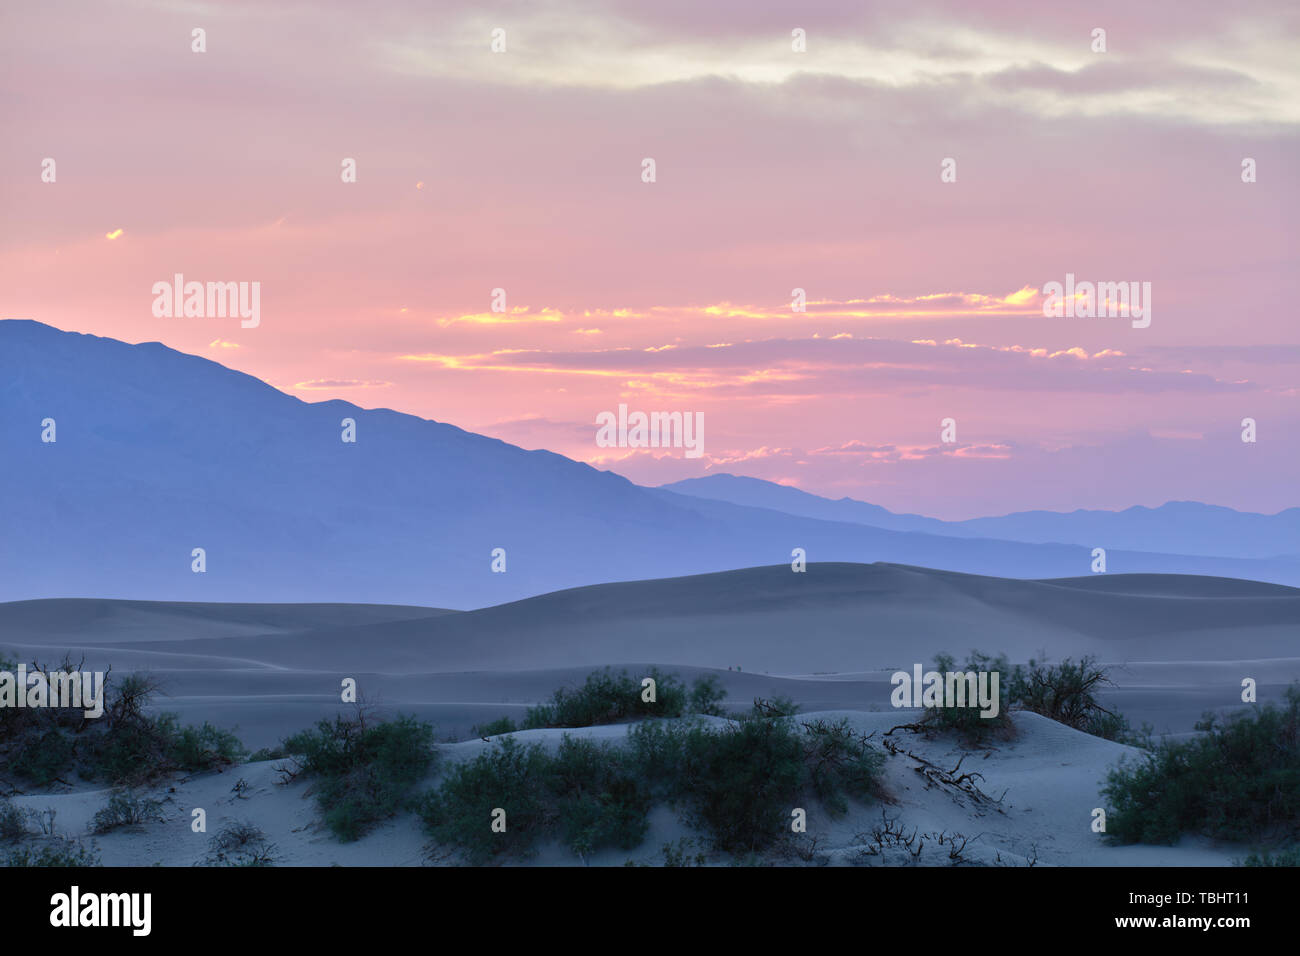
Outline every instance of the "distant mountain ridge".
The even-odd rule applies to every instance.
[[[960,538],[816,519],[647,488],[548,451],[530,451],[446,424],[386,409],[364,409],[344,401],[306,403],[244,373],[153,343],[134,345],[23,320],[0,321],[0,601],[58,597],[91,597],[189,601],[385,603],[460,608],[480,607],[584,585],[716,572],[790,561],[792,548],[805,548],[810,562],[889,562],[1013,578],[1066,577],[1088,572],[1087,547]],[[1300,559],[1264,560],[1127,552],[1109,551],[1109,569],[1116,572],[1187,573],[1300,585]],[[357,443],[341,442],[343,418],[356,421]],[[492,551],[505,549],[506,573],[492,573]],[[206,572],[191,571],[195,548],[206,550]],[[44,420],[56,421],[57,442],[41,441]]]
[[[659,487],[677,493],[824,520],[849,522],[882,528],[967,538],[988,538],[1029,543],[1056,543],[1168,553],[1263,558],[1300,555],[1300,506],[1269,515],[1188,501],[1170,501],[1156,508],[1134,506],[1118,512],[1080,509],[1068,513],[1036,510],[950,522],[920,515],[894,513],[879,506],[850,498],[831,499],[765,480],[728,474],[718,474],[670,483]]]

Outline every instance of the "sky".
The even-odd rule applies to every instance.
[[[410,412],[531,448],[546,448],[649,485],[726,471],[950,519],[1030,509],[1121,508],[1190,499],[1268,513],[1300,504],[1300,325],[1295,314],[1300,196],[1300,8],[1288,3],[687,2],[271,3],[48,2],[0,9],[0,315],[133,342],[157,341],[248,373],[306,401],[335,399]],[[627,409],[703,414],[703,454],[597,445],[597,415]],[[187,281],[260,283],[259,324],[245,329],[237,317],[156,317],[153,286],[180,273]],[[1078,281],[1151,283],[1149,326],[1125,318],[1044,316],[1045,285]],[[1244,418],[1255,420],[1256,442],[1242,442]]]

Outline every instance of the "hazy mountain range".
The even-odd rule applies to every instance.
[[[900,528],[865,523],[860,513],[907,519],[861,503],[819,501],[836,512],[814,515],[698,497],[699,484],[680,491],[640,487],[623,478],[545,451],[529,451],[452,426],[385,409],[366,410],[342,401],[306,403],[250,376],[155,343],[135,345],[11,319],[0,326],[0,600],[76,596],[218,601],[348,601],[477,607],[576,586],[788,563],[793,547],[805,548],[809,561],[890,562],[1007,577],[1063,577],[1089,573],[1091,547],[1106,545],[1111,572],[1180,572],[1300,584],[1300,557],[1269,557],[1271,544],[1243,554],[1235,534],[1195,539],[1197,557],[1158,552],[1134,521],[1127,537],[1048,544],[957,535],[943,522]],[[494,548],[506,549],[506,573],[490,571]],[[356,420],[357,442],[341,441],[344,418]],[[206,549],[206,572],[191,571],[194,548]],[[42,442],[44,420],[55,421],[57,441]],[[1293,511],[1266,520],[1294,520]]]
[[[1268,557],[1300,554],[1300,506],[1271,515],[1252,513],[1189,501],[1168,502],[1156,508],[1136,506],[1118,512],[1083,509],[1065,513],[1038,510],[952,522],[914,514],[898,514],[869,503],[849,498],[831,499],[760,479],[728,474],[717,474],[663,485],[664,490],[823,520],[858,523],[875,527],[958,537],[980,537],[1034,543],[1071,543],[1086,546],[1178,553],[1248,557]]]

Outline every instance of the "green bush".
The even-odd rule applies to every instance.
[[[468,863],[480,864],[505,855],[525,855],[544,837],[555,835],[582,858],[603,847],[634,848],[646,838],[649,810],[656,801],[682,806],[692,823],[706,830],[716,849],[748,854],[765,848],[787,831],[792,809],[805,804],[804,795],[819,799],[832,815],[846,812],[848,797],[865,801],[880,795],[879,778],[884,759],[845,719],[835,724],[819,720],[800,726],[788,719],[748,717],[716,726],[700,722],[643,721],[631,728],[624,743],[614,744],[564,736],[553,756],[538,743],[524,744],[514,737],[500,738],[473,759],[451,768],[439,786],[423,797],[418,808],[432,841],[458,851]],[[494,809],[506,810],[507,831],[498,834],[490,829]]]
[[[29,832],[27,821],[27,815],[18,807],[14,806],[8,798],[0,798],[0,841],[9,842],[15,842],[25,837]]]
[[[678,791],[689,807],[694,822],[709,832],[717,849],[734,852],[760,850],[784,830],[803,784],[807,779],[802,736],[787,720],[748,720],[716,730],[697,725],[687,730],[684,741],[684,761],[679,771]]]
[[[791,810],[807,795],[818,798],[833,816],[847,811],[847,797],[864,801],[879,797],[884,756],[873,748],[864,736],[853,731],[847,719],[834,723],[818,720],[800,726],[790,719],[751,716],[724,725],[645,723],[630,730],[627,747],[630,764],[638,768],[652,797],[683,805],[693,823],[707,831],[716,849],[748,853],[763,849],[788,830]],[[759,712],[779,711],[789,703],[760,702]]]
[[[209,841],[209,849],[205,864],[211,866],[254,867],[271,866],[275,862],[278,849],[275,844],[270,843],[263,831],[251,823],[240,821],[233,821],[224,825]]]
[[[243,756],[243,748],[233,735],[204,724],[202,728],[180,727],[175,714],[149,715],[144,710],[158,689],[157,681],[145,675],[129,675],[116,682],[106,680],[104,689],[107,699],[102,717],[86,718],[81,708],[0,708],[0,757],[12,773],[41,788],[55,782],[70,782],[74,774],[89,780],[104,780],[114,785],[145,784],[168,772],[209,770],[230,764]],[[81,666],[66,659],[58,668],[32,667],[43,671],[80,670]]]
[[[31,782],[38,787],[45,787],[61,779],[72,767],[76,753],[76,743],[72,735],[59,727],[53,726],[43,732],[29,735],[15,744],[9,766],[12,773]]]
[[[1123,716],[1104,707],[1096,694],[1103,685],[1114,685],[1105,668],[1101,667],[1094,656],[1085,656],[1076,662],[1068,658],[1054,665],[1031,659],[1027,665],[1010,666],[1005,655],[992,656],[973,650],[964,665],[958,668],[952,655],[938,654],[932,669],[939,673],[981,671],[999,674],[999,711],[997,717],[982,717],[978,707],[941,706],[927,710],[921,722],[933,729],[956,732],[971,742],[982,741],[994,732],[1006,732],[1010,727],[1009,714],[1014,710],[1030,711],[1089,734],[1107,739],[1136,744],[1140,741]]]
[[[795,798],[805,778],[801,740],[788,721],[751,719],[717,728],[700,725],[640,725],[628,735],[634,761],[654,787],[654,795],[685,806],[694,824],[708,830],[717,848],[726,850],[749,849],[767,842],[783,829]]]
[[[517,732],[519,728],[510,716],[504,716],[481,725],[477,725],[472,728],[472,732],[475,736],[483,738]]]
[[[35,847],[19,847],[9,852],[5,858],[5,865],[11,867],[92,867],[101,865],[99,855],[92,842],[89,848],[73,837],[57,837],[43,842]]]
[[[641,769],[630,760],[630,752],[625,749],[565,735],[549,767],[549,788],[556,805],[555,811],[563,841],[576,853],[583,858],[594,850],[609,846],[631,849],[641,844],[648,828],[647,816],[651,805],[650,794],[641,779]]]
[[[435,759],[433,726],[405,715],[385,722],[372,722],[363,711],[352,717],[337,716],[333,721],[322,719],[314,730],[307,730],[286,739],[282,748],[296,760],[301,774],[316,778],[315,791],[324,824],[343,842],[355,841],[377,821],[393,815],[405,805],[412,789],[427,774]]]
[[[1267,705],[1223,719],[1208,713],[1197,726],[1200,736],[1184,741],[1163,741],[1130,765],[1126,760],[1109,772],[1104,792],[1112,808],[1108,816],[1108,836],[1117,843],[1175,843],[1184,832],[1231,840],[1293,836],[1300,832],[1300,684],[1287,689],[1286,706]]]
[[[1010,725],[1010,667],[1005,655],[993,656],[972,650],[963,666],[958,668],[954,657],[945,653],[937,654],[932,670],[942,675],[956,671],[997,673],[999,677],[999,703],[997,716],[982,716],[979,706],[949,706],[941,695],[940,706],[927,709],[921,723],[937,730],[956,733],[970,742],[982,741],[994,732],[1006,730]]]
[[[201,727],[187,726],[174,732],[171,745],[171,757],[178,767],[187,772],[206,771],[233,765],[248,753],[234,734],[217,728],[206,722]]]
[[[470,863],[480,864],[499,856],[528,854],[539,839],[554,834],[580,858],[605,847],[635,848],[647,833],[651,794],[630,749],[565,735],[553,756],[538,744],[523,744],[511,736],[496,740],[491,748],[450,770],[440,786],[426,795],[419,808],[433,842],[456,848]],[[499,808],[505,811],[506,832],[492,832],[493,812]]]
[[[688,693],[676,677],[651,669],[645,676],[655,680],[656,701],[643,701],[641,679],[632,677],[624,670],[616,674],[608,667],[602,671],[590,673],[582,687],[575,689],[561,688],[554,692],[550,701],[529,709],[526,713],[522,725],[523,729],[546,728],[572,728],[599,725],[646,717],[676,717],[684,713]]]
[[[716,675],[708,674],[696,678],[692,684],[687,707],[690,713],[711,716],[724,716],[722,702],[727,696],[727,692]]]
[[[281,746],[278,745],[270,748],[260,748],[254,752],[247,758],[247,762],[263,762],[284,759],[290,755]]]
[[[550,762],[540,744],[521,744],[515,737],[502,737],[475,758],[451,767],[439,787],[428,792],[418,804],[418,811],[433,842],[456,848],[470,864],[479,865],[503,855],[523,855],[529,853],[548,825],[545,800],[550,772]],[[493,814],[498,807],[506,812],[505,832],[492,832]]]
[[[701,721],[639,720],[629,730],[626,740],[617,744],[563,736],[553,755],[537,743],[526,744],[512,736],[499,737],[475,758],[456,765],[420,801],[417,808],[433,843],[452,849],[473,865],[531,852],[541,838],[555,836],[582,858],[606,846],[632,850],[646,838],[650,808],[658,801],[680,805],[720,850],[753,853],[783,835],[802,794],[818,799],[833,815],[846,812],[848,798],[867,800],[879,795],[879,776],[884,758],[847,722],[814,721],[801,728],[787,718],[799,709],[789,698],[759,699],[750,714],[718,726]],[[557,690],[548,702],[527,711],[523,729],[586,726],[651,716],[676,717],[688,712],[719,717],[726,693],[716,675],[699,676],[687,691],[676,677],[654,672],[658,701],[643,702],[640,678],[607,669],[589,674],[581,688]],[[514,733],[514,722],[507,718],[474,729],[482,737]],[[493,832],[493,811],[506,811],[506,830]]]
[[[1127,720],[1122,716],[1102,706],[1095,693],[1103,685],[1114,685],[1105,669],[1099,666],[1095,656],[1084,656],[1077,663],[1068,658],[1056,665],[1050,665],[1030,659],[1027,666],[1016,666],[1002,679],[1008,682],[1008,699],[1011,707],[1030,711],[1089,734],[1112,740],[1126,740],[1132,735]]]
[[[804,759],[813,791],[833,815],[843,815],[848,809],[846,795],[864,802],[880,796],[880,778],[885,759],[883,754],[871,747],[865,735],[855,732],[846,718],[834,723],[819,719],[803,725],[806,734]]]
[[[133,674],[125,676],[110,698],[104,716],[95,721],[94,731],[82,741],[83,774],[91,779],[106,779],[115,784],[138,784],[145,783],[175,768],[171,753],[176,730],[176,717],[165,714],[157,718],[145,713],[145,707],[159,689],[157,681],[149,676]]]
[[[661,848],[661,854],[664,860],[663,866],[667,868],[678,868],[701,867],[706,866],[707,856],[701,852],[690,852],[696,847],[693,839],[683,837],[679,839],[675,845],[671,843],[664,843]]]
[[[629,750],[632,764],[640,769],[642,779],[655,797],[659,799],[674,799],[678,793],[678,784],[685,757],[686,728],[679,724],[654,721],[648,721],[636,725],[629,730],[626,746]]]
[[[151,822],[160,822],[163,818],[160,802],[123,791],[116,791],[110,795],[108,803],[94,814],[91,826],[93,832],[101,834],[126,826],[136,826]]]
[[[1248,867],[1300,867],[1300,843],[1291,846],[1281,848],[1275,851],[1264,850],[1258,853],[1253,853],[1247,856],[1241,865]]]
[[[764,698],[754,698],[750,712],[748,716],[753,719],[765,719],[791,717],[798,713],[800,708],[792,699],[786,696],[778,696],[770,699]]]

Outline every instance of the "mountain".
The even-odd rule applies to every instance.
[[[882,528],[967,538],[988,538],[1029,543],[1063,543],[1084,546],[1184,554],[1258,558],[1300,554],[1300,507],[1290,508],[1271,516],[1189,501],[1169,502],[1156,508],[1137,506],[1120,511],[1081,510],[1065,513],[1037,510],[951,522],[913,514],[900,514],[851,498],[830,499],[764,480],[727,474],[719,474],[662,485],[662,489],[705,499],[781,511],[785,513],[824,520],[849,522]]]
[[[900,531],[921,531],[932,534],[953,535],[957,524],[916,514],[898,514],[876,505],[846,497],[831,499],[806,492],[794,487],[750,477],[721,473],[703,477],[687,479],[659,486],[663,490],[699,498],[779,511],[789,514],[821,520],[853,523]]]
[[[446,424],[386,409],[364,409],[343,401],[306,403],[250,376],[155,343],[134,345],[21,320],[0,320],[0,600],[52,597],[144,598],[179,601],[355,602],[474,608],[581,585],[712,572],[789,561],[792,548],[805,547],[810,561],[892,562],[1009,577],[1068,576],[1088,571],[1088,547],[947,537],[815,519],[651,489],[546,451],[529,451]],[[1300,584],[1300,558],[1270,561],[1112,551],[1108,557],[1111,571],[1192,573]],[[344,418],[356,420],[357,442],[340,441]],[[494,548],[506,549],[506,573],[490,570]],[[191,554],[204,548],[207,571],[194,574]],[[41,441],[45,419],[56,421],[56,442]]]

